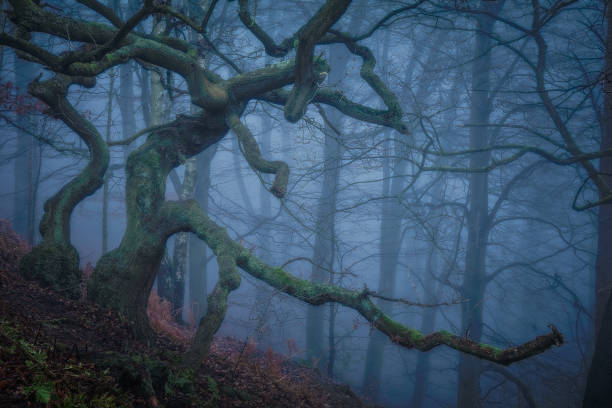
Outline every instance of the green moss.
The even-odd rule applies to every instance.
[[[443,331],[439,331],[438,334],[440,336],[441,340],[441,342],[445,344],[449,344],[453,338],[454,337],[456,337],[453,334],[447,331],[441,330]]]
[[[207,405],[212,407],[213,406],[217,406],[217,405],[220,400],[220,392],[217,383],[213,377],[209,376],[207,376],[208,388],[211,395]]]
[[[390,333],[394,333],[398,336],[409,339],[410,342],[415,345],[420,342],[422,342],[424,338],[423,334],[418,331],[414,329],[409,328],[393,320],[383,313],[380,317],[381,322],[381,326],[386,328]]]
[[[502,351],[501,349],[496,347],[484,344],[482,344],[481,347],[488,353],[492,356],[496,356],[500,354]]]
[[[79,257],[77,252],[72,246],[50,243],[44,243],[36,247],[22,258],[20,265],[20,272],[26,279],[35,280],[40,283],[43,287],[48,287],[61,293],[66,296],[77,300],[80,296],[81,273],[79,269]]]
[[[193,370],[187,369],[180,369],[178,370],[170,369],[168,373],[168,377],[166,382],[164,386],[164,390],[166,394],[172,396],[178,391],[183,393],[190,394],[194,392],[194,374]]]

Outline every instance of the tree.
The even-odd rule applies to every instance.
[[[83,140],[90,152],[90,160],[85,168],[45,203],[45,212],[40,228],[43,240],[22,262],[21,271],[74,294],[79,278],[78,255],[70,242],[70,214],[78,203],[101,187],[109,162],[108,146],[92,123],[74,108],[69,99],[69,88],[75,86],[94,87],[98,75],[113,67],[133,61],[174,72],[183,79],[191,102],[202,109],[202,113],[178,116],[170,122],[157,124],[122,142],[128,144],[140,135],[148,134],[147,139],[129,155],[126,165],[126,192],[127,228],[119,247],[105,254],[97,264],[88,286],[88,294],[93,301],[121,312],[133,323],[135,332],[142,336],[151,336],[145,312],[148,296],[160,266],[168,238],[180,232],[192,232],[205,242],[215,255],[219,269],[219,279],[208,299],[207,310],[200,322],[192,347],[184,362],[185,366],[198,367],[225,315],[228,295],[241,284],[238,268],[282,292],[313,305],[335,302],[355,310],[375,328],[401,346],[426,351],[443,344],[468,354],[505,365],[526,358],[563,342],[561,334],[555,329],[522,345],[503,350],[443,331],[425,335],[393,320],[374,304],[369,289],[355,290],[297,279],[282,269],[265,264],[247,249],[231,239],[229,234],[211,219],[194,200],[167,201],[165,197],[166,179],[172,170],[197,154],[211,148],[231,130],[237,135],[245,159],[255,172],[275,175],[269,190],[280,199],[286,194],[289,170],[285,162],[264,159],[251,132],[241,119],[250,100],[263,100],[283,106],[285,118],[293,124],[301,119],[310,103],[328,104],[350,118],[391,128],[403,136],[408,132],[398,98],[376,74],[374,53],[360,42],[385,24],[392,17],[416,7],[417,3],[392,11],[362,35],[352,36],[333,29],[350,4],[349,0],[328,0],[291,36],[276,44],[251,14],[247,0],[238,1],[238,15],[246,29],[260,42],[271,57],[283,58],[295,50],[295,59],[283,60],[267,67],[244,71],[221,52],[215,51],[226,64],[223,77],[198,63],[202,46],[162,32],[145,35],[132,30],[152,15],[162,16],[177,24],[193,29],[206,39],[207,26],[217,3],[213,1],[201,20],[196,21],[169,5],[146,0],[141,8],[124,22],[109,8],[93,0],[79,2],[109,23],[68,17],[59,11],[28,0],[11,0],[10,20],[18,29],[15,34],[1,33],[0,44],[11,47],[23,58],[42,65],[54,74],[30,83],[29,92],[47,105],[49,114],[61,120]],[[314,54],[315,45],[340,44],[361,61],[361,78],[381,99],[385,107],[378,109],[353,102],[342,91],[320,87],[329,69],[327,62]],[[82,44],[78,49],[47,49],[37,42],[38,37]]]

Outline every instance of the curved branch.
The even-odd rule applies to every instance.
[[[41,233],[45,241],[70,244],[70,215],[75,206],[86,197],[94,193],[103,183],[103,178],[109,163],[110,158],[108,148],[96,128],[77,111],[67,99],[68,86],[75,83],[88,87],[94,86],[95,82],[92,78],[69,77],[62,75],[57,75],[53,78],[42,82],[35,80],[28,88],[28,92],[48,105],[50,115],[61,120],[77,134],[85,143],[89,149],[91,159],[83,171],[81,172],[45,203],[45,213],[40,225]]]
[[[238,114],[232,113],[227,116],[227,126],[232,129],[237,136],[240,143],[241,150],[245,158],[253,170],[257,172],[261,172],[271,174],[275,174],[275,178],[271,190],[274,195],[280,198],[284,196],[287,190],[287,186],[289,174],[289,167],[284,161],[268,161],[261,156],[261,152],[254,137],[250,131],[240,120]]]
[[[396,118],[389,115],[388,111],[375,109],[349,100],[342,92],[320,87],[312,100],[312,103],[321,103],[333,107],[342,113],[355,119],[375,124],[392,128],[402,134],[408,134],[408,127],[401,121],[396,120]],[[290,94],[284,90],[278,90],[265,93],[253,97],[256,99],[284,106]]]
[[[255,21],[255,20],[248,11],[248,0],[239,0],[239,17],[246,28],[250,30],[253,35],[263,44],[267,54],[274,57],[284,57],[293,47],[294,40],[296,39],[299,32],[297,32],[290,37],[285,39],[278,46],[274,41]]]
[[[406,348],[412,348],[422,351],[427,351],[441,345],[446,345],[452,348],[498,364],[508,365],[540,353],[555,345],[559,346],[564,342],[562,334],[552,324],[550,333],[539,336],[519,346],[500,349],[443,331],[439,331],[425,336],[420,332],[395,321],[381,311],[370,298],[368,291],[351,290],[327,284],[320,284],[296,278],[281,268],[276,268],[263,263],[251,252],[232,240],[225,230],[205,215],[195,201],[184,202],[185,208],[177,216],[185,229],[195,233],[207,242],[213,251],[232,255],[237,266],[254,277],[267,283],[276,289],[302,301],[314,305],[335,302],[355,310],[375,328],[379,330],[396,343]]]
[[[313,64],[314,48],[317,42],[336,22],[344,13],[351,0],[328,0],[317,12],[300,30],[297,39],[295,84],[289,95],[284,111],[285,118],[290,122],[295,123],[304,115],[307,106],[311,101],[316,92],[320,82],[325,78],[317,75],[316,77]]]
[[[230,99],[226,90],[217,84],[221,79],[211,72],[200,67],[196,57],[173,46],[165,43],[161,39],[147,38],[129,32],[123,40],[121,48],[106,54],[101,60],[94,62],[75,62],[65,66],[64,62],[72,58],[70,53],[66,60],[56,56],[43,60],[45,64],[52,64],[53,71],[73,76],[95,76],[114,66],[135,58],[154,64],[177,73],[184,77],[187,82],[193,103],[205,109],[217,109],[226,107]],[[45,33],[72,41],[79,41],[91,44],[104,44],[115,41],[117,30],[107,25],[77,20],[47,12],[31,0],[10,0],[13,7],[10,17],[14,23],[29,31]]]

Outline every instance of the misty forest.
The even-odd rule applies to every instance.
[[[0,407],[66,407],[612,407],[612,399],[612,127],[612,5],[604,0],[33,0],[0,0]]]

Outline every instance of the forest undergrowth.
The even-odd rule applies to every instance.
[[[172,306],[153,292],[149,302],[149,314],[152,328],[159,334],[147,344],[132,337],[129,323],[112,311],[100,308],[85,301],[86,293],[83,283],[81,301],[71,300],[54,291],[40,287],[37,283],[25,280],[18,273],[19,260],[31,247],[14,233],[7,221],[0,219],[0,407],[60,407],[64,408],[173,407],[367,407],[347,386],[337,384],[323,377],[314,369],[302,366],[288,357],[269,350],[261,351],[253,341],[246,342],[227,337],[215,339],[208,357],[197,374],[181,369],[179,363],[194,330],[194,324],[184,326],[176,323],[170,311]],[[93,269],[88,265],[83,271],[84,283]],[[288,354],[295,353],[295,343],[289,341]]]

